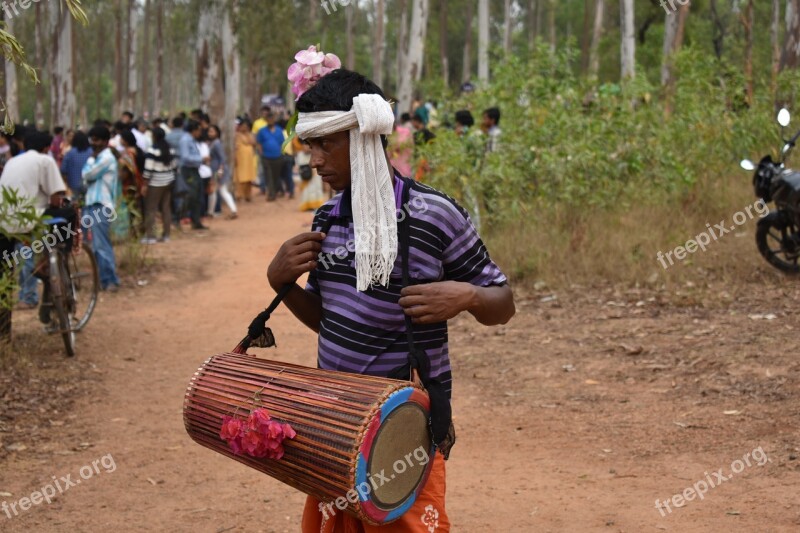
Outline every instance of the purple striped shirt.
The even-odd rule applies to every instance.
[[[317,211],[312,225],[314,231],[320,231],[330,219],[335,219],[324,242],[318,268],[310,274],[306,289],[321,296],[323,311],[319,335],[318,363],[321,368],[369,375],[386,376],[392,370],[407,363],[408,351],[404,314],[398,302],[402,287],[402,259],[398,254],[388,287],[376,286],[364,292],[356,291],[356,272],[354,266],[354,233],[349,189],[324,205]],[[397,176],[394,187],[400,232],[402,217],[411,216],[409,270],[411,284],[452,280],[471,283],[478,286],[504,285],[508,280],[489,256],[466,211],[452,199],[440,192],[409,179]],[[414,326],[415,343],[426,352],[431,362],[431,377],[440,379],[450,394],[452,382],[448,348],[447,322]],[[409,202],[401,206],[405,187],[410,187]]]

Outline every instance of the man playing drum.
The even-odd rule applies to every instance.
[[[386,149],[386,135],[391,134],[394,116],[379,87],[360,74],[341,69],[324,76],[298,99],[297,136],[311,148],[311,165],[331,188],[342,193],[317,210],[311,232],[302,233],[284,243],[268,268],[268,280],[274,291],[292,285],[283,301],[300,321],[319,334],[318,359],[319,368],[386,377],[403,365],[410,366],[406,316],[411,319],[415,347],[426,357],[423,381],[437,383],[447,406],[447,424],[452,380],[447,341],[447,321],[468,310],[483,325],[506,324],[516,312],[512,292],[503,273],[491,260],[466,211],[446,195],[399,175],[390,165]],[[399,520],[380,527],[369,526],[308,496],[302,522],[302,532],[447,532],[451,528],[445,509],[445,459],[454,438],[451,428],[446,439],[440,441],[427,484],[411,508]],[[408,231],[408,262],[402,261],[402,231]],[[309,276],[305,289],[295,282],[306,272]]]

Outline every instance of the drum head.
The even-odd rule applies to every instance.
[[[382,423],[374,440],[367,469],[368,475],[373,481],[372,501],[379,509],[390,510],[402,503],[414,492],[423,480],[429,462],[432,445],[428,424],[428,415],[418,403],[406,403],[393,410]]]

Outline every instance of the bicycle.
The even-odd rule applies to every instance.
[[[71,251],[66,242],[61,241],[56,244],[54,250],[48,253],[47,263],[49,270],[46,277],[50,288],[50,302],[42,302],[43,306],[51,305],[56,317],[56,328],[48,331],[53,334],[57,333],[61,334],[68,356],[73,357],[76,353],[76,334],[85,327],[92,315],[97,302],[99,290],[99,273],[96,258],[90,247],[83,244],[81,236],[86,235],[86,245],[91,241],[91,231],[87,228],[76,237]],[[59,217],[54,217],[45,222],[51,228],[67,224],[69,220]],[[78,216],[75,220],[80,220],[80,212],[76,209]]]

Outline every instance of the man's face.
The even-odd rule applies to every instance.
[[[194,129],[190,134],[195,140],[199,140],[202,135],[202,129],[198,127],[199,128]]]
[[[309,139],[306,140],[311,152],[310,165],[316,169],[323,182],[328,183],[333,190],[340,191],[346,189],[351,183],[350,146],[350,138],[349,131],[343,131],[322,137]]]
[[[270,115],[270,111],[266,109],[262,109],[261,112],[261,118],[264,118],[262,119],[267,120],[269,115]]]
[[[90,144],[96,154],[104,150],[108,146],[108,141],[95,137],[90,137]]]
[[[482,122],[481,126],[484,131],[488,131],[494,125],[493,121],[485,112],[482,116]]]
[[[267,125],[270,127],[274,126],[276,122],[276,118],[274,113],[268,113],[266,117]]]

